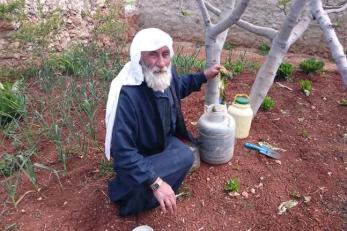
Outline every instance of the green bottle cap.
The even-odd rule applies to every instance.
[[[244,96],[237,96],[235,102],[238,104],[245,105],[250,103],[249,100],[249,98]]]

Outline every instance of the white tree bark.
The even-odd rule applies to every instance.
[[[318,22],[322,31],[323,31],[325,39],[329,47],[332,54],[332,56],[336,63],[338,69],[341,75],[346,86],[347,86],[347,60],[342,46],[338,39],[329,17],[325,11],[324,10],[321,1],[314,0],[310,0],[310,2],[312,14]]]
[[[207,68],[215,64],[220,64],[220,59],[223,47],[229,28],[239,19],[246,8],[250,0],[245,0],[239,1],[235,8],[235,0],[227,0],[224,2],[223,9],[220,13],[219,22],[214,25],[211,21],[210,17],[207,10],[207,7],[211,8],[211,5],[202,0],[197,0],[204,19],[205,25],[205,37],[206,63]],[[219,103],[219,79],[216,78],[212,80],[208,80],[206,88],[205,103],[206,105],[215,104]]]
[[[308,0],[296,0],[291,7],[289,12],[278,34],[275,39],[274,39],[268,55],[265,61],[258,72],[256,76],[256,80],[252,86],[250,96],[251,106],[253,110],[254,116],[255,116],[262,103],[263,100],[267,94],[272,85],[278,68],[287,52],[289,48],[289,39],[295,26],[296,26],[300,15],[307,1]]]

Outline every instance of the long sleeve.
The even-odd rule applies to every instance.
[[[118,177],[123,179],[123,182],[127,184],[131,187],[136,187],[136,185],[144,183],[148,185],[152,183],[157,177],[152,165],[151,161],[147,159],[141,154],[138,151],[136,140],[138,139],[141,126],[136,114],[135,107],[132,103],[127,94],[121,93],[118,104],[116,118],[112,138],[111,151],[114,161],[114,167]]]
[[[180,96],[181,99],[187,96],[192,92],[200,90],[202,84],[207,82],[207,80],[203,72],[199,72],[199,73],[184,75],[178,77],[179,81],[178,87]]]

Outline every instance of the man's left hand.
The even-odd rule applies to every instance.
[[[206,77],[207,81],[208,80],[212,79],[217,76],[221,68],[221,65],[216,64],[212,66],[205,70],[204,73]]]

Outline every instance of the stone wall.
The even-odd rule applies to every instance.
[[[76,0],[72,1],[68,0],[40,0],[43,12],[51,12],[58,9],[62,17],[64,27],[55,38],[50,47],[58,51],[61,51],[65,49],[74,42],[87,43],[91,37],[91,33],[94,28],[94,24],[92,16],[95,14],[96,10],[105,6],[106,0]],[[0,59],[26,59],[26,55],[20,52],[19,46],[19,42],[14,42],[11,38],[11,33],[17,29],[20,25],[18,22],[14,21],[0,20]],[[25,0],[25,9],[29,20],[34,22],[38,20],[38,11],[37,0]],[[6,3],[11,2],[11,0],[0,0],[0,3]]]
[[[139,28],[154,27],[161,28],[169,33],[174,37],[181,40],[191,41],[199,43],[203,42],[204,36],[203,23],[199,8],[195,0],[189,1],[178,0],[174,1],[168,0],[138,0],[137,6],[139,11]],[[277,6],[278,0],[264,0],[260,1],[251,1],[249,6],[241,18],[260,26],[270,26],[279,30],[284,18],[284,14]],[[297,51],[324,55],[328,49],[325,44],[324,38],[319,26],[316,22],[312,22],[309,29],[305,33],[301,39],[291,48],[291,51]],[[234,25],[229,32],[228,40],[237,45],[241,45],[249,47],[255,47],[262,42],[267,42],[265,38],[249,33]],[[347,9],[343,12],[338,14],[331,14],[330,16],[333,22],[340,41],[347,50]],[[220,6],[223,0],[209,0],[217,6]],[[330,4],[341,2],[341,1],[329,1]]]

